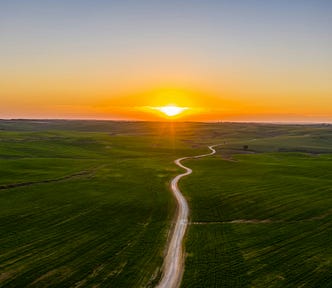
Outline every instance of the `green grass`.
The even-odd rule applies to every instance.
[[[153,284],[158,278],[170,222],[174,214],[174,201],[168,189],[168,182],[178,171],[172,162],[174,158],[193,152],[180,143],[165,136],[111,136],[105,133],[56,131],[50,132],[23,132],[1,132],[0,150],[1,152],[0,185],[33,182],[27,186],[0,190],[0,287],[11,287],[89,287],[95,285],[99,287],[139,287]],[[43,183],[44,180],[56,179],[77,173],[83,171],[89,173],[49,183]]]
[[[188,165],[193,168],[193,174],[183,181],[180,185],[188,196],[192,210],[191,216],[193,221],[229,221],[237,219],[254,219],[293,220],[319,215],[332,208],[332,178],[331,163],[332,155],[311,156],[306,154],[289,153],[242,155],[234,157],[236,161],[224,161],[219,157],[212,157],[198,160],[188,161]]]
[[[330,246],[330,239],[332,231],[332,154],[315,156],[299,153],[263,153],[250,155],[233,155],[233,161],[225,161],[219,156],[187,161],[188,166],[193,167],[193,174],[182,181],[180,186],[189,200],[192,224],[189,229],[186,245],[187,256],[183,287],[329,287],[332,280],[332,274],[328,272],[332,270],[332,250]]]
[[[331,155],[331,125],[286,125],[235,123],[163,123],[137,122],[41,120],[0,120],[0,287],[152,287],[158,282],[168,233],[175,211],[175,202],[169,190],[169,181],[182,170],[174,165],[173,160],[181,157],[206,153],[207,145],[223,143],[216,156],[186,162],[194,170],[193,174],[179,183],[190,203],[192,221],[197,223],[190,226],[185,244],[187,253],[183,287],[330,287],[332,254],[330,249],[332,208]],[[8,188],[11,184],[22,184],[26,186]],[[249,145],[249,151],[243,151],[243,145]]]

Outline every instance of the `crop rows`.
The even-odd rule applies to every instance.
[[[187,163],[195,172],[181,183],[181,187],[189,199],[192,213],[192,224],[189,229],[186,245],[187,256],[183,287],[331,287],[332,251],[329,243],[332,231],[332,168],[330,154],[315,156],[298,153],[272,153],[274,154],[233,155],[234,161],[226,161],[217,156],[206,159],[194,160]]]

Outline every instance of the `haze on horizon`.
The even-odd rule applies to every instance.
[[[55,118],[157,120],[160,116],[149,112],[145,107],[160,107],[166,105],[176,105],[190,108],[181,119],[196,121],[299,121],[332,122],[332,1],[324,0],[287,1],[283,0],[265,1],[251,0],[223,1],[209,0],[203,1],[149,0],[136,1],[38,0],[25,1],[11,0],[0,1],[0,33],[1,37],[0,56],[0,118]]]

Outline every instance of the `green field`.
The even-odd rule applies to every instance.
[[[168,189],[168,180],[179,171],[172,163],[173,159],[192,152],[173,139],[156,134],[155,136],[143,135],[114,135],[114,131],[104,132],[83,132],[77,127],[78,131],[58,130],[48,128],[44,131],[36,124],[31,127],[24,123],[17,123],[13,130],[7,128],[0,133],[0,245],[1,249],[0,262],[0,287],[83,287],[136,287],[152,285],[157,279],[170,223],[174,213],[174,201]]]
[[[331,134],[329,130],[321,131],[321,136],[313,129],[311,135],[298,135],[278,136],[250,141],[236,141],[220,147],[216,156],[186,162],[194,171],[191,176],[183,180],[181,187],[189,201],[191,209],[191,222],[186,243],[187,256],[183,287],[332,287],[332,249],[331,245],[332,225],[332,173]],[[243,151],[243,144],[248,144],[249,151]],[[307,153],[274,151],[302,151]]]
[[[330,125],[287,125],[228,123],[169,123],[90,121],[48,121],[0,120],[0,287],[153,287],[158,280],[168,233],[176,207],[168,186],[172,177],[182,171],[172,163],[175,158],[205,153],[209,144],[222,144],[215,156],[185,162],[194,170],[193,174],[181,181],[180,186],[189,202],[191,211],[191,221],[185,242],[187,255],[183,287],[332,287],[332,250],[330,246],[332,231],[332,130]],[[243,145],[249,145],[244,152]]]

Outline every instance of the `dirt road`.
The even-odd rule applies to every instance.
[[[211,153],[196,156],[179,158],[180,159],[175,160],[175,164],[182,168],[186,170],[186,172],[178,175],[171,181],[171,189],[178,203],[178,205],[176,221],[168,248],[166,256],[164,260],[162,278],[156,288],[177,288],[180,286],[184,269],[184,255],[183,244],[182,244],[188,223],[189,208],[186,200],[178,187],[178,183],[181,178],[188,175],[192,173],[192,169],[189,168],[180,163],[182,161],[188,159],[194,159],[212,155],[216,153],[214,147],[219,145],[213,145],[208,147],[211,151]]]

